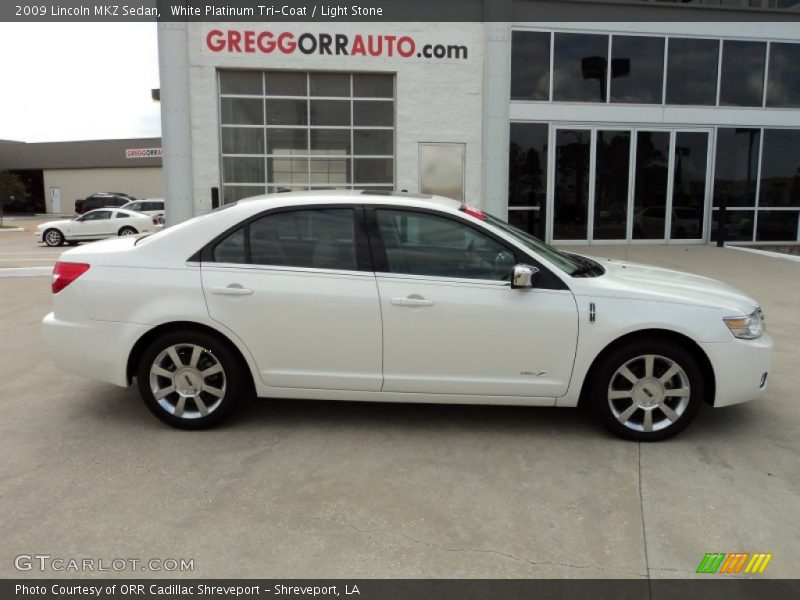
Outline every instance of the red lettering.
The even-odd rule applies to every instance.
[[[294,52],[297,44],[294,40],[294,35],[289,32],[284,32],[279,35],[277,41],[278,48],[281,52],[285,54],[289,54]]]
[[[263,31],[257,36],[256,41],[257,46],[259,50],[264,53],[271,53],[275,48],[275,43],[272,32],[268,31]]]
[[[255,32],[251,30],[244,31],[244,51],[247,53],[254,53],[255,49]]]
[[[225,49],[225,42],[223,38],[223,32],[217,29],[214,29],[209,31],[206,38],[206,42],[207,46],[211,51],[215,52],[219,52]]]
[[[379,56],[382,54],[383,44],[383,36],[379,35],[368,35],[368,48],[370,56]],[[377,44],[373,44],[374,41]]]
[[[398,39],[397,48],[398,52],[402,57],[407,58],[413,55],[415,48],[415,44],[413,39],[407,36],[404,36]],[[407,49],[403,50],[404,45]]]
[[[241,52],[240,42],[242,37],[240,32],[235,30],[228,30],[228,50],[231,52]]]
[[[396,40],[396,36],[390,35],[384,36],[384,37],[387,43],[387,54],[389,57],[393,56],[394,48],[394,41]]]
[[[351,51],[351,55],[359,55],[366,56],[366,51],[363,38],[360,34],[357,34],[354,39]]]

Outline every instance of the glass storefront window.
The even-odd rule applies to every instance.
[[[754,211],[728,210],[726,214],[725,236],[727,241],[752,241],[753,237],[754,217]],[[719,211],[714,211],[711,226],[711,241],[717,241],[719,232]]]
[[[557,240],[579,240],[587,238],[587,231],[590,173],[590,151],[591,131],[587,129],[557,129],[556,134],[555,158],[556,162],[554,198],[553,238]]]
[[[770,46],[770,55],[768,77],[768,88],[766,104],[769,107],[800,107],[800,43],[778,43],[772,42]]]
[[[757,212],[756,241],[788,241],[797,239],[798,225],[798,211],[766,211],[762,210]]]
[[[550,49],[550,32],[512,31],[511,68],[511,100],[549,100]]]
[[[630,153],[631,135],[629,131],[598,130],[596,136],[596,152],[593,238],[607,240],[619,239],[624,240],[627,235],[627,223]]]
[[[611,101],[621,103],[661,104],[663,99],[663,76],[665,39],[661,37],[614,35],[612,39],[611,94]]]
[[[759,207],[800,207],[800,129],[766,129],[764,134],[759,201]]]
[[[541,207],[545,205],[547,190],[547,169],[548,125],[539,123],[512,123],[510,127],[509,170],[509,206]]]
[[[724,201],[727,207],[747,207],[755,205],[759,145],[761,133],[760,129],[739,128],[718,128],[717,133],[716,157],[713,198],[715,206],[720,206]]]
[[[665,238],[667,193],[669,164],[670,133],[663,131],[638,131],[637,136],[635,171],[633,239],[652,239],[659,240]]]
[[[606,87],[608,56],[608,35],[564,33],[556,33],[554,44],[553,83],[553,101],[605,102],[607,93]]]
[[[723,40],[722,68],[720,80],[720,92],[719,105],[724,106],[749,106],[758,107],[762,105],[764,72],[766,57],[766,43],[758,42]]]
[[[708,134],[704,132],[676,132],[675,137],[671,226],[670,239],[701,239],[703,232],[703,220],[705,212],[705,197],[707,173],[708,147]]]
[[[666,103],[682,105],[716,105],[716,99],[719,41],[711,39],[679,38],[672,37],[668,41],[668,57]]]

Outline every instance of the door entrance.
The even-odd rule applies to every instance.
[[[584,127],[553,127],[551,144],[554,149],[551,174],[552,180],[547,241],[567,243],[617,243],[644,241],[668,243],[706,240],[705,224],[709,193],[709,130]]]

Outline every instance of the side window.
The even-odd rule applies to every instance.
[[[492,280],[508,280],[515,263],[515,256],[508,248],[470,226],[455,220],[430,214],[399,210],[377,209],[377,219],[386,252],[390,272],[415,275]]]
[[[140,211],[144,209],[143,203],[137,203],[139,202],[131,204],[125,208],[127,208],[127,210],[136,211]]]
[[[86,215],[83,219],[85,221],[106,220],[111,218],[112,212],[110,211],[97,211]]]
[[[217,262],[242,264],[247,262],[246,258],[245,237],[245,227],[240,227],[215,245],[212,252],[213,260]]]
[[[354,211],[348,208],[338,209],[312,209],[281,212],[268,215],[252,222],[249,227],[251,260],[252,264],[344,270],[357,270]]]
[[[115,217],[115,218],[119,219],[124,218],[128,218],[131,216],[126,213],[121,211],[117,211]]]

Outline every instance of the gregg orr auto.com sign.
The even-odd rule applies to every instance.
[[[468,60],[469,50],[467,45],[447,43],[440,41],[417,40],[413,35],[366,33],[362,34],[326,33],[298,33],[287,31],[212,28],[206,33],[204,49],[213,53],[242,54],[317,55],[412,59],[423,59]]]

